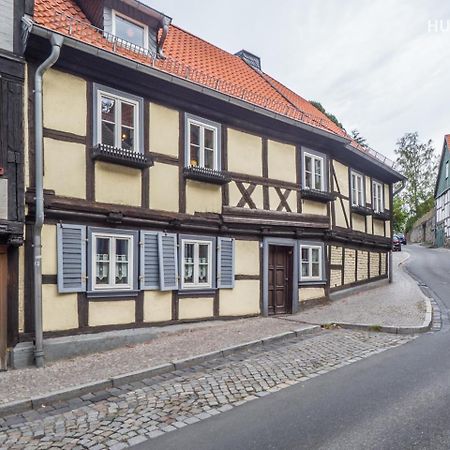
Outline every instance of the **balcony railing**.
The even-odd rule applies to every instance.
[[[279,100],[267,97],[234,83],[215,77],[170,57],[161,58],[151,51],[119,38],[114,35],[96,27],[89,23],[75,18],[59,11],[55,11],[52,20],[52,28],[66,35],[106,50],[148,65],[181,78],[231,96],[300,122],[323,129],[350,139],[345,131],[332,127],[321,118],[302,111]],[[390,168],[394,167],[394,162],[385,156],[371,148],[352,142],[352,145],[362,152],[379,161]]]

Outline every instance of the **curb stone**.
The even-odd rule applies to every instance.
[[[309,335],[319,332],[321,328],[319,325],[311,325],[289,332],[283,333],[221,349],[220,350],[183,359],[137,371],[126,373],[103,380],[81,385],[71,387],[57,391],[41,396],[28,398],[21,400],[0,405],[0,418],[10,415],[19,414],[32,409],[37,409],[58,401],[67,400],[98,391],[104,390],[124,385],[130,382],[136,381],[192,366],[211,360],[223,358],[233,353],[254,348],[287,339]]]

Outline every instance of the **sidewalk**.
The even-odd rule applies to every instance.
[[[308,309],[286,319],[293,320],[304,323],[319,324],[324,325],[333,323],[367,327],[374,329],[393,327],[399,329],[404,328],[404,332],[412,331],[416,328],[424,328],[431,320],[430,302],[426,298],[416,283],[405,271],[401,266],[410,257],[406,250],[401,253],[393,253],[394,273],[394,279],[393,283],[370,289],[324,305]]]
[[[184,366],[182,360],[214,352],[222,351],[222,356],[232,347],[248,343],[261,344],[261,340],[281,338],[280,334],[291,332],[291,337],[309,333],[319,329],[310,324],[362,324],[370,331],[383,331],[380,327],[421,327],[427,319],[427,309],[426,300],[414,281],[397,265],[407,256],[403,253],[395,256],[395,282],[338,300],[333,301],[326,305],[309,309],[296,315],[209,322],[193,324],[176,325],[162,329],[157,337],[144,344],[137,344],[105,352],[50,363],[43,369],[34,368],[15,370],[0,373],[0,407],[22,400],[45,396],[55,392],[74,389],[82,385],[105,382],[111,384],[112,378],[164,365],[165,372],[192,365],[191,361],[185,361]],[[128,382],[118,379],[112,385]],[[219,357],[219,355],[205,355],[209,357]]]

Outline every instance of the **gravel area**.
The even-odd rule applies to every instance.
[[[291,318],[298,321],[319,324],[327,324],[336,322],[384,326],[421,326],[425,319],[426,306],[423,296],[416,282],[403,270],[401,265],[408,257],[407,251],[399,253],[394,253],[394,282],[381,287],[372,289],[337,300],[323,306],[312,308],[302,312]]]
[[[172,361],[210,352],[242,343],[301,328],[300,324],[272,318],[253,318],[228,321],[188,325],[174,325],[175,330],[182,330],[171,333],[168,326],[159,336],[144,344],[137,344],[105,352],[50,363],[43,369],[32,368],[0,372],[0,404],[42,395],[65,388],[104,379],[125,373],[144,369]]]

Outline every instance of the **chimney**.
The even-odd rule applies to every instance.
[[[244,49],[243,49],[238,52],[234,54],[239,57],[245,62],[252,67],[258,70],[261,70],[261,62],[260,57],[257,56],[251,53]]]

